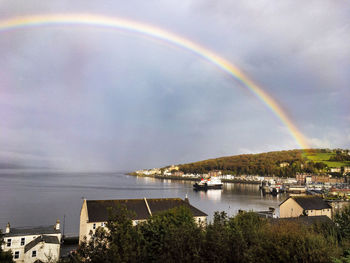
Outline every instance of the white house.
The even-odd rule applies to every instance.
[[[169,198],[149,199],[143,198],[145,199],[135,199],[113,200],[88,200],[84,199],[81,210],[80,219],[79,244],[83,241],[86,236],[87,241],[95,232],[98,227],[105,227],[108,220],[108,208],[115,208],[121,205],[125,206],[127,210],[132,211],[134,215],[132,219],[133,225],[137,225],[138,223],[146,220],[151,216],[164,211],[177,207],[184,206],[190,209],[197,223],[201,224],[202,223],[206,224],[207,218],[207,214],[201,211],[190,204],[187,197],[185,200],[178,198]]]
[[[307,216],[328,216],[331,220],[332,216],[332,207],[326,202],[322,198],[315,196],[290,196],[280,204],[280,218],[297,217],[304,215]]]
[[[335,168],[330,168],[330,172],[335,172],[340,173],[341,172],[341,168],[337,167]]]
[[[39,262],[47,262],[48,260],[52,260],[49,262],[55,262],[59,260],[60,252],[60,244],[61,240],[60,223],[58,219],[55,225],[47,226],[42,226],[29,228],[25,227],[21,228],[11,228],[9,223],[7,224],[4,236],[4,243],[2,247],[5,252],[11,250],[13,256],[13,260],[16,262],[30,263]]]

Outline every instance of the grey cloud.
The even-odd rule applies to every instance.
[[[55,26],[3,32],[0,40],[1,66],[0,79],[0,145],[3,158],[67,169],[132,169],[161,166],[171,163],[181,163],[224,155],[294,148],[299,147],[277,117],[246,88],[211,64],[186,51],[133,35],[90,27],[65,27]],[[80,12],[122,17],[146,22],[185,36],[220,54],[237,65],[268,92],[272,94],[315,146],[350,147],[348,127],[350,123],[348,102],[349,96],[350,40],[349,15],[350,5],[345,2],[323,1],[200,1],[195,0],[178,3],[171,1],[132,1],[127,3],[120,1],[61,1],[52,2],[34,1],[2,1],[2,17],[10,17],[28,14]]]

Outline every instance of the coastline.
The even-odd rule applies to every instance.
[[[196,177],[186,177],[172,176],[154,175],[139,175],[133,172],[132,173],[128,173],[128,175],[139,177],[146,177],[159,179],[164,180],[177,180],[182,181],[180,180],[186,181],[190,181],[197,182],[201,180],[200,178]],[[260,184],[260,181],[253,181],[238,179],[222,179],[220,180],[224,183],[235,183],[254,184]]]

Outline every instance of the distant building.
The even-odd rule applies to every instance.
[[[179,166],[171,165],[168,169],[169,171],[176,170],[178,171],[179,170]]]
[[[211,177],[221,176],[222,174],[223,173],[219,170],[213,170],[208,172],[208,176]]]
[[[311,176],[312,176],[312,174],[304,173],[297,173],[296,175],[296,179],[298,184],[304,184],[306,179],[306,177]]]
[[[330,172],[339,173],[341,172],[341,168],[330,168]]]
[[[143,174],[148,175],[152,175],[161,174],[161,170],[157,168],[152,168],[154,169],[145,170],[144,169]]]
[[[316,196],[292,196],[283,201],[280,205],[280,218],[294,217],[298,217],[303,215],[308,216],[318,216],[325,215],[332,219],[332,207],[321,198]]]
[[[9,223],[7,224],[4,236],[4,243],[2,247],[5,252],[11,250],[13,257],[14,262],[23,262],[27,263],[42,262],[47,262],[51,260],[50,262],[55,262],[59,260],[60,254],[60,245],[61,239],[60,224],[58,219],[55,225],[48,226],[44,226],[29,228],[11,228]]]
[[[147,220],[151,216],[176,207],[184,206],[190,208],[195,220],[199,224],[206,224],[207,218],[207,214],[201,211],[190,204],[187,198],[183,200],[179,198],[169,198],[149,199],[143,198],[145,199],[135,199],[113,200],[88,200],[84,199],[81,210],[80,219],[79,244],[83,241],[85,236],[88,241],[95,232],[98,227],[105,227],[108,220],[108,208],[115,208],[123,204],[128,210],[134,213],[132,220],[134,225]]]
[[[287,162],[284,162],[280,163],[280,165],[281,169],[282,168],[290,166],[289,165],[289,163]]]
[[[180,177],[184,175],[184,172],[180,171],[176,171],[172,174],[175,176],[176,176]]]
[[[263,211],[259,211],[255,212],[260,216],[258,217],[265,218],[277,218],[277,216],[275,212],[275,208],[271,207],[269,207],[269,210]]]
[[[344,169],[344,175],[348,173],[350,173],[350,167],[349,166],[345,166]],[[350,152],[349,153],[350,155]]]
[[[308,184],[312,183],[312,176],[306,176],[305,181],[306,184]]]

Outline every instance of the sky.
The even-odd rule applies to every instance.
[[[249,89],[211,63],[183,49],[133,33],[91,26],[56,25],[21,28],[0,32],[0,164],[11,163],[33,167],[46,167],[67,170],[132,170],[184,163],[224,156],[301,148],[284,123]],[[350,2],[338,0],[283,0],[224,0],[220,1],[204,0],[95,1],[80,0],[42,1],[0,0],[0,20],[39,14],[90,14],[121,18],[148,24],[176,34],[207,48],[235,65],[266,92],[274,98],[305,137],[310,146],[316,148],[350,148]]]

